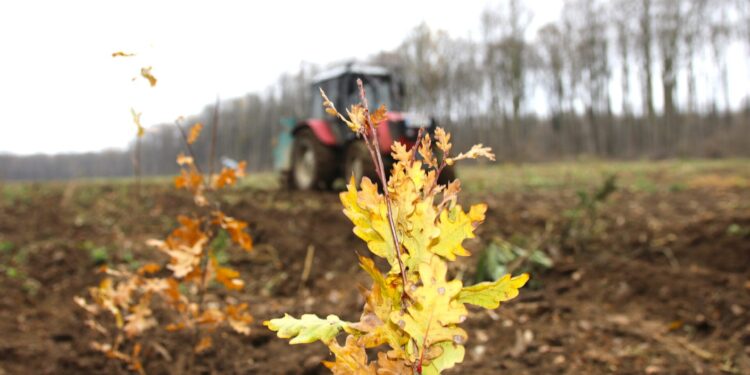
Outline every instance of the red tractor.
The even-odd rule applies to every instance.
[[[402,112],[403,85],[396,81],[386,68],[349,64],[317,75],[312,86],[311,115],[309,119],[288,123],[292,130],[280,137],[277,150],[276,167],[286,172],[290,187],[301,190],[330,189],[338,177],[350,178],[353,174],[358,182],[364,175],[376,182],[374,166],[364,141],[360,139],[340,120],[324,112],[319,88],[323,89],[338,109],[343,110],[360,101],[356,80],[362,79],[369,103],[373,107],[384,104],[388,107],[387,120],[378,125],[378,138],[386,169],[390,170],[393,161],[390,155],[392,142],[399,141],[409,148],[414,145],[420,128],[424,128],[427,133],[432,134],[436,126],[435,120],[427,116]],[[454,179],[453,169],[447,168],[441,173],[441,183]]]

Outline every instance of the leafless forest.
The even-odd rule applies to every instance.
[[[750,0],[567,0],[557,20],[532,31],[533,14],[525,1],[511,0],[486,10],[477,21],[482,32],[475,38],[458,38],[424,24],[416,27],[397,48],[372,55],[365,61],[389,67],[405,82],[406,109],[431,114],[455,135],[458,149],[478,142],[493,147],[501,160],[523,162],[575,157],[585,155],[615,159],[693,157],[750,156],[750,87],[736,71],[750,72]],[[236,98],[223,98],[219,105],[218,149],[224,156],[248,160],[251,170],[271,169],[273,140],[280,131],[281,117],[307,117],[311,77],[328,66],[302,64],[297,72],[283,75],[265,91]],[[120,176],[132,174],[131,150],[69,155],[44,155],[26,156],[0,155],[0,179],[51,179],[93,176]],[[174,124],[163,124],[152,129],[142,141],[143,173],[150,176],[175,172],[174,156],[180,151],[180,136]],[[211,104],[186,120],[211,125],[215,106]],[[196,144],[197,155],[208,156],[209,142]],[[741,99],[734,93],[739,84]]]

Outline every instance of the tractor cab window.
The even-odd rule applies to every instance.
[[[338,89],[335,81],[327,80],[329,81],[319,82],[313,85],[312,90],[312,97],[310,113],[312,118],[323,119],[329,116],[324,110],[322,97],[319,90],[321,88],[325,91],[328,96],[333,100],[338,97]]]
[[[369,106],[373,110],[383,104],[392,109],[391,91],[390,88],[390,81],[386,78],[369,76],[371,77],[358,77],[362,79]],[[354,104],[360,103],[360,100],[358,88],[356,84],[356,78],[352,78],[347,88],[346,103],[347,108]]]

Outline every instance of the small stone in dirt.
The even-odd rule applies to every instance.
[[[323,367],[322,362],[324,358],[321,356],[315,355],[317,356],[312,356],[307,358],[304,363],[303,366],[305,368],[306,372],[310,372],[310,370],[320,368],[322,371]]]
[[[561,365],[565,363],[566,359],[565,356],[561,355],[557,355],[553,360],[553,364],[557,365]]]
[[[736,304],[732,304],[730,308],[733,314],[737,316],[739,316],[743,314],[744,313],[744,309],[740,306]]]
[[[578,323],[579,327],[584,331],[590,331],[592,327],[591,323],[585,320],[580,320]]]
[[[489,339],[489,337],[485,330],[477,330],[475,333],[476,339],[478,342],[483,343],[487,342]]]
[[[579,271],[581,270],[575,272],[571,275],[571,279],[575,281],[580,281],[583,275],[583,271]]]
[[[486,347],[483,345],[478,345],[471,349],[471,351],[473,359],[478,360],[482,358],[486,351]]]
[[[653,365],[649,365],[651,366],[646,367],[645,372],[647,374],[655,374],[663,372],[662,368],[658,366]]]

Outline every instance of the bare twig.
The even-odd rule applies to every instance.
[[[418,152],[418,150],[421,144],[423,136],[424,136],[424,128],[420,127],[418,131],[417,138],[415,142],[410,151],[411,152],[410,157],[410,162],[412,163],[416,160],[416,156]]]
[[[136,135],[136,141],[133,160],[135,178],[136,182],[135,195],[138,201],[140,199],[141,193],[141,135]]]
[[[197,171],[202,175],[203,175],[197,163],[197,159],[195,154],[189,142],[188,141],[188,137],[186,133],[180,124],[179,119],[175,121],[175,124],[179,130],[183,139],[184,143],[184,144],[190,155],[193,159],[194,163],[193,163]]]
[[[315,247],[312,245],[308,245],[306,256],[304,262],[304,266],[299,286],[301,288],[308,280],[310,275],[315,252]]]

